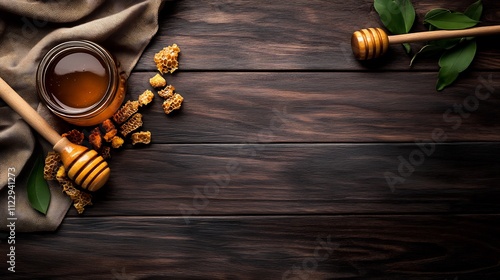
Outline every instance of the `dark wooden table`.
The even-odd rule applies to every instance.
[[[57,233],[18,234],[16,277],[26,279],[431,279],[439,280],[500,279],[500,163],[500,39],[494,36],[480,39],[478,54],[470,70],[462,74],[456,84],[440,93],[434,91],[438,67],[436,58],[422,59],[409,68],[409,59],[400,46],[392,46],[389,54],[378,62],[361,63],[353,59],[350,49],[350,34],[359,28],[382,26],[370,0],[346,1],[303,0],[277,1],[182,0],[167,3],[160,16],[160,29],[129,79],[128,98],[134,98],[148,87],[148,79],[155,74],[153,55],[165,46],[176,43],[181,47],[180,70],[166,78],[186,98],[182,111],[167,117],[162,111],[159,98],[144,113],[145,129],[153,132],[154,144],[144,147],[128,147],[114,156],[110,163],[114,173],[109,184],[96,198],[95,204],[79,217],[72,208]],[[430,9],[441,7],[462,11],[474,1],[414,1],[417,14],[416,30],[422,30],[423,15]],[[500,24],[500,2],[485,0],[482,25]],[[415,52],[422,45],[413,44]]]

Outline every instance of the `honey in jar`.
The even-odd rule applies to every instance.
[[[40,96],[50,110],[56,115],[70,123],[82,126],[89,126],[98,124],[111,117],[123,102],[125,91],[125,79],[119,72],[117,64],[111,54],[99,45],[89,41],[70,41],[56,46],[47,53],[42,60],[37,71],[37,89]]]

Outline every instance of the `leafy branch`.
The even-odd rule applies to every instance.
[[[472,62],[475,56],[477,48],[475,37],[466,37],[462,38],[445,39],[428,42],[414,55],[410,62],[411,67],[418,57],[437,55],[441,55],[439,62],[440,68],[436,85],[436,90],[440,91],[450,85],[458,78],[459,74],[467,69]],[[440,8],[429,11],[424,18],[424,23],[430,31],[435,30],[454,30],[470,28],[475,26],[479,23],[483,10],[483,6],[481,0],[479,0],[468,7],[463,13]],[[412,26],[415,18],[414,8],[409,0],[374,0],[374,6],[384,25],[391,33],[396,34],[408,33]],[[409,54],[409,45],[405,44],[405,48]]]

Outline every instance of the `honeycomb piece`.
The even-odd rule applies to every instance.
[[[120,127],[120,131],[122,135],[126,137],[128,134],[137,129],[143,125],[142,116],[142,114],[138,113],[136,113],[124,124]]]
[[[79,214],[83,214],[85,206],[92,205],[91,198],[92,198],[91,194],[81,191],[75,187],[75,185],[72,181],[68,179],[64,166],[61,166],[57,172],[57,180],[62,187],[64,193],[69,196],[72,201],[73,201],[73,205]]]
[[[63,181],[69,180],[68,179],[66,172],[65,167],[61,165],[57,171],[56,175],[56,179],[60,184]]]
[[[120,124],[124,123],[127,119],[138,111],[139,106],[139,102],[137,101],[128,101],[113,115],[113,119],[116,123]]]
[[[113,123],[110,119],[106,119],[102,124],[102,126],[106,133],[105,134],[103,137],[106,142],[110,142],[115,135],[117,134],[117,130]]]
[[[78,192],[77,196],[73,200],[73,205],[79,214],[81,214],[85,211],[85,207],[89,205],[92,205],[92,200],[91,202],[92,196],[92,195],[86,192],[81,191],[77,190]]]
[[[116,128],[115,128],[110,131],[105,133],[105,136],[104,134],[103,139],[107,142],[111,142],[111,140],[112,140],[115,135],[116,137],[117,132],[118,132]]]
[[[175,87],[171,85],[167,85],[165,88],[159,91],[158,90],[158,95],[161,97],[166,99],[172,97],[174,95]]]
[[[183,101],[183,97],[180,94],[176,93],[172,96],[172,97],[164,101],[163,106],[162,104],[165,113],[169,115],[172,111],[180,109]]]
[[[143,106],[148,104],[153,101],[154,96],[153,92],[152,92],[149,90],[145,90],[138,98],[139,106]]]
[[[88,138],[90,143],[95,150],[99,150],[101,148],[102,144],[102,140],[101,133],[99,127],[95,127],[91,132]]]
[[[154,61],[160,73],[169,73],[167,72],[173,73],[177,68],[178,70],[178,55],[180,51],[180,48],[175,44],[171,45],[173,46],[169,46],[162,49],[162,50],[155,54],[154,59]]]
[[[153,88],[158,88],[165,87],[166,85],[166,81],[164,77],[159,74],[156,74],[154,77],[150,78],[149,82]]]
[[[83,142],[84,138],[84,134],[81,132],[75,129],[72,130],[67,132],[63,134],[62,133],[62,137],[65,137],[72,143],[79,145]]]
[[[99,153],[105,160],[111,158],[111,148],[108,146],[102,146],[102,148],[101,148]]]
[[[142,132],[137,132],[132,134],[131,137],[132,143],[133,145],[140,144],[150,144],[151,140],[151,132],[149,131],[140,131]]]
[[[119,148],[124,144],[124,140],[122,138],[118,136],[114,136],[112,139],[111,144],[113,149],[114,147],[115,149]]]
[[[62,182],[64,183],[63,190],[73,201],[77,199],[79,195],[80,192],[74,185],[71,181]]]
[[[53,151],[48,153],[45,159],[44,172],[44,179],[47,180],[54,180],[56,179],[56,175],[60,165],[61,165],[61,159],[59,154]]]

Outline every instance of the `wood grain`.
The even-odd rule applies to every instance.
[[[351,1],[291,0],[285,5],[279,1],[240,1],[212,0],[210,1],[176,1],[168,2],[161,15],[161,29],[137,65],[137,70],[154,70],[153,59],[154,53],[166,46],[176,42],[181,48],[182,70],[364,70],[368,68],[388,70],[410,70],[409,64],[410,59],[399,46],[392,46],[387,56],[380,60],[361,64],[353,58],[350,45],[350,38],[353,32],[362,28],[373,27],[383,27],[374,9],[372,0]],[[479,40],[479,55],[473,65],[474,69],[489,70],[500,69],[499,36],[490,36]],[[445,8],[463,12],[472,1],[439,0],[441,1],[413,1],[417,12],[417,19],[414,26],[416,31],[424,30],[423,21],[425,13],[434,8]],[[493,0],[485,0],[481,25],[489,25],[500,24],[500,2]],[[436,59],[426,59],[416,63],[413,69],[434,71],[438,68]],[[416,53],[423,44],[413,44],[413,49]]]
[[[134,279],[138,280],[167,279],[404,279],[430,279],[434,280],[455,279],[498,279],[500,275],[498,268],[500,252],[499,233],[500,215],[459,215],[355,216],[321,216],[213,217],[193,220],[188,228],[181,218],[150,217],[68,218],[57,234],[19,234],[17,249],[17,273],[11,279],[24,279],[43,274],[44,279]],[[1,251],[6,252],[6,244],[0,244]],[[5,262],[6,254],[1,254],[0,261]]]
[[[140,109],[144,116],[144,129],[153,132],[153,145],[131,147],[116,151],[110,161],[112,176],[108,185],[95,194],[94,205],[79,217],[72,208],[56,233],[16,233],[16,274],[6,274],[6,259],[9,249],[4,232],[0,235],[0,279],[120,279],[124,280],[189,279],[286,279],[453,280],[500,279],[500,210],[499,206],[500,106],[498,71],[500,67],[500,36],[480,37],[478,54],[470,70],[463,73],[455,85],[441,93],[434,91],[438,66],[435,58],[419,60],[413,68],[408,67],[409,58],[399,46],[392,46],[389,55],[379,60],[362,64],[352,58],[349,41],[352,32],[361,28],[382,26],[370,0],[348,1],[304,0],[276,1],[183,0],[167,2],[161,14],[159,32],[149,45],[130,78],[127,98],[134,98],[150,87],[148,81],[155,73],[153,54],[174,42],[181,46],[180,71],[165,77],[185,98],[183,109],[169,116],[164,115],[159,97],[149,107]],[[443,7],[461,11],[474,1],[412,1],[417,11],[416,31],[423,30],[422,19],[431,8]],[[500,24],[500,1],[484,0],[484,14],[481,25]],[[421,146],[414,141],[433,141],[437,144]],[[388,184],[386,176],[392,176],[393,184]]]
[[[197,144],[154,145],[141,149],[127,149],[117,154],[109,161],[112,173],[109,183],[95,198],[95,206],[88,209],[84,215],[88,216],[125,215],[129,216],[158,215],[185,215],[188,221],[191,217],[211,215],[303,214],[442,213],[499,213],[500,190],[497,186],[500,177],[498,173],[500,152],[499,143],[437,144],[430,156],[426,156],[416,144],[315,144],[237,144],[233,145]],[[389,185],[385,175],[401,177],[396,183]],[[77,215],[73,208],[70,215]]]
[[[309,143],[340,142],[413,142],[417,140],[430,140],[434,129],[443,129],[447,135],[446,142],[461,141],[500,141],[500,98],[496,92],[500,87],[499,75],[494,72],[476,72],[462,75],[457,84],[441,93],[436,92],[434,88],[437,77],[435,73],[409,72],[383,72],[379,73],[365,72],[289,72],[281,73],[267,72],[263,73],[243,72],[180,72],[166,77],[185,98],[182,111],[167,117],[161,107],[162,98],[157,98],[149,107],[140,111],[144,114],[145,129],[152,130],[154,143],[231,143],[254,142],[305,142]],[[134,99],[146,89],[150,89],[148,81],[154,72],[133,73],[129,81],[129,98]]]

